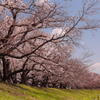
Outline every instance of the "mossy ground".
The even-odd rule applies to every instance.
[[[0,83],[0,100],[94,100],[94,98],[98,97],[96,96],[100,94],[100,90],[99,89],[95,90],[94,89],[92,90],[81,89],[79,90],[80,89],[75,90],[71,89],[65,90],[67,89],[63,89],[47,88],[43,88],[33,87],[24,85],[16,84],[18,85],[14,84],[9,84],[1,82]]]

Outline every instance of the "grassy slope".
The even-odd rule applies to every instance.
[[[68,90],[62,89],[46,88],[40,88],[27,86],[23,85],[18,85],[10,84],[2,83],[1,81],[0,86],[0,100],[94,100],[95,97],[99,94],[100,94],[100,90],[71,90],[73,89]]]

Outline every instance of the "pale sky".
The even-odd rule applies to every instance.
[[[99,73],[100,75],[100,43],[99,45],[100,41],[100,29],[96,30],[98,31],[92,31],[94,32],[89,31],[85,31],[82,38],[81,43],[83,45],[84,45],[86,49],[81,48],[77,48],[76,55],[76,56],[80,57],[83,52],[90,51],[92,53],[94,53],[94,55],[89,58],[92,62],[90,62],[94,64],[91,66],[92,71],[96,73]],[[72,15],[76,15],[78,10],[81,10],[81,6],[83,6],[81,4],[82,0],[67,0],[69,4],[67,5],[70,5],[69,10]],[[65,0],[50,0],[51,2],[55,1],[56,2],[60,2],[62,4],[66,5],[64,1]],[[92,17],[95,19],[100,19],[100,14],[99,14],[95,16]]]
[[[89,58],[92,62],[90,62],[94,64],[91,66],[91,69],[95,69],[92,71],[100,74],[100,43],[99,45],[100,41],[100,29],[98,29],[98,30],[93,32],[89,31],[85,31],[82,38],[81,42],[82,46],[83,44],[86,48],[87,49],[77,48],[76,56],[79,56],[77,57],[81,56],[82,52],[89,51],[90,51],[95,54]],[[80,10],[81,10],[82,5],[81,4],[82,0],[65,0],[65,1],[68,1],[68,4],[67,5],[71,6],[69,8],[69,13],[73,15],[77,15],[77,11]],[[66,3],[64,1],[64,0],[49,0],[51,2],[55,2],[53,1],[61,3],[61,5],[66,5]],[[97,19],[99,19],[100,18],[100,14],[97,15],[92,17],[92,18]],[[42,3],[44,0],[41,0]],[[28,0],[24,0],[26,1]],[[47,0],[45,0],[47,1],[49,1]]]

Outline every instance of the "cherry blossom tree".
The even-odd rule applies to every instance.
[[[75,50],[74,47],[79,45],[79,41],[82,35],[83,31],[84,30],[88,30],[95,29],[99,28],[99,20],[95,19],[88,19],[88,15],[89,16],[96,14],[99,9],[97,8],[96,7],[99,1],[100,0],[84,0],[83,3],[83,8],[79,13],[77,16],[70,16],[67,10],[69,9],[65,8],[56,3],[52,3],[48,0],[31,0],[30,2],[26,3],[22,0],[0,0],[0,53],[0,74],[1,80],[10,82],[15,83],[19,82],[20,83],[26,84],[27,82],[32,81],[31,82],[35,80],[36,76],[34,78],[34,76],[38,71],[41,75],[43,72],[45,73],[49,72],[47,77],[41,77],[44,79],[49,81],[48,77],[53,78],[49,75],[57,75],[60,76],[64,74],[63,70],[67,70],[68,65],[66,68],[65,66],[71,57],[73,51]],[[49,33],[45,32],[45,29],[53,29],[53,33]],[[73,65],[72,68],[73,70]],[[58,71],[61,70],[60,72]],[[55,73],[58,72],[60,73]]]

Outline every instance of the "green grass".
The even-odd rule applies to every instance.
[[[94,100],[94,98],[98,98],[96,97],[100,94],[100,90],[99,89],[97,90],[86,90],[84,89],[76,90],[68,89],[70,90],[63,89],[47,88],[40,88],[34,87],[23,85],[9,84],[1,82],[0,85],[0,100]]]

